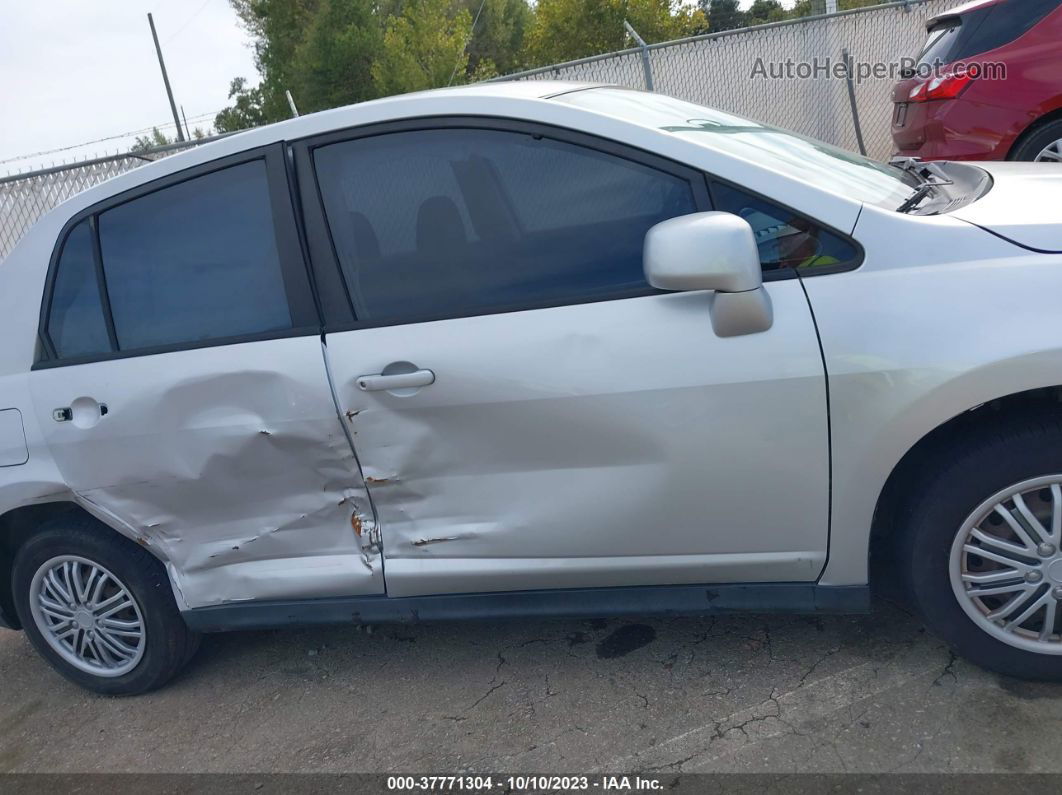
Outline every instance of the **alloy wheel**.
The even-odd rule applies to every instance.
[[[979,628],[1010,646],[1043,654],[1062,654],[1062,637],[1060,633],[1062,593],[1062,475],[1053,475],[1017,483],[992,496],[974,510],[961,527],[952,546],[949,569],[952,588],[962,608]]]
[[[1051,143],[1042,150],[1035,158],[1035,162],[1062,162],[1062,138]]]
[[[46,642],[66,661],[80,670],[97,676],[116,677],[129,672],[141,661],[146,645],[146,628],[140,608],[128,588],[111,572],[99,564],[79,556],[65,555],[53,558],[40,566],[31,581],[29,601],[34,622]]]

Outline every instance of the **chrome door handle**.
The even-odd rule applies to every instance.
[[[364,391],[389,391],[401,389],[413,389],[428,386],[434,383],[435,375],[433,371],[426,369],[405,373],[364,375],[357,378],[357,387]]]

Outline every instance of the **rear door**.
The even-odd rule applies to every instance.
[[[30,378],[39,421],[63,477],[89,509],[122,528],[165,560],[186,605],[194,607],[233,601],[377,593],[384,589],[379,561],[363,532],[372,514],[355,460],[335,410],[323,358],[319,322],[297,238],[282,148],[276,145],[153,182],[84,213],[71,222],[55,258],[41,324],[45,354]]]
[[[775,325],[766,333],[721,340],[712,331],[707,293],[662,294],[644,281],[641,258],[644,235],[655,222],[711,207],[703,174],[599,139],[518,123],[462,120],[404,123],[305,143],[296,153],[315,264],[335,260],[351,302],[326,331],[327,358],[377,512],[385,553],[387,590],[390,595],[675,583],[814,580],[826,556],[828,479],[825,380],[808,304],[796,279],[770,283]],[[332,278],[319,266],[320,285]]]

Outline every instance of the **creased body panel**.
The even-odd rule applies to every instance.
[[[825,558],[828,471],[824,374],[815,333],[800,285],[795,281],[769,285],[777,322],[765,333],[721,340],[712,332],[708,293],[676,294],[329,334],[327,351],[342,409],[349,414],[354,440],[378,514],[388,568],[388,594],[518,590],[532,588],[694,582],[813,580]],[[355,381],[397,361],[434,371],[435,382],[411,395],[361,391]]]
[[[119,524],[166,561],[178,589],[189,607],[239,600],[349,595],[382,592],[379,558],[369,547],[367,534],[354,532],[373,525],[369,500],[331,397],[318,337],[303,337],[195,350],[36,371],[31,376],[38,417],[64,478],[93,512]],[[107,414],[92,421],[54,422],[50,407],[68,406],[83,398],[107,404]]]

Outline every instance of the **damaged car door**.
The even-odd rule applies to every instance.
[[[602,139],[527,123],[466,119],[400,123],[303,142],[297,152],[300,182],[320,189],[306,205],[308,229],[321,231],[313,251],[332,253],[350,298],[353,321],[330,326],[325,340],[329,367],[381,524],[389,595],[715,582],[811,581],[820,572],[827,548],[828,456],[825,378],[813,322],[798,279],[768,283],[774,326],[763,333],[721,339],[712,331],[708,293],[667,294],[648,287],[641,264],[645,232],[664,219],[712,209],[703,173]]]
[[[333,401],[321,349],[320,326],[298,241],[281,144],[215,162],[152,182],[93,207],[70,220],[53,257],[42,320],[43,354],[30,377],[41,428],[67,483],[86,508],[149,547],[162,559],[188,608],[234,601],[380,593],[383,587],[379,556],[357,531],[370,513],[367,495]]]

